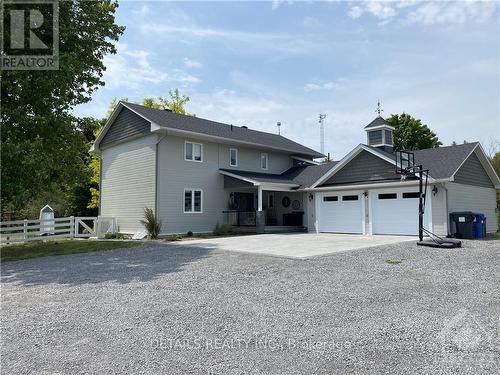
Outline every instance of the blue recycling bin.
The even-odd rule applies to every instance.
[[[474,216],[473,234],[475,239],[479,239],[487,237],[486,236],[486,218],[484,214],[480,213],[475,213]]]

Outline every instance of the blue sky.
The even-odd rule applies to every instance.
[[[113,97],[139,101],[148,96],[167,96],[169,90],[177,87],[192,98],[187,109],[200,117],[270,132],[277,132],[276,121],[282,121],[282,135],[319,150],[318,113],[326,113],[325,150],[338,160],[359,143],[365,142],[364,126],[374,118],[377,99],[381,100],[384,115],[405,112],[421,119],[433,129],[444,143],[480,140],[487,149],[500,135],[500,5],[494,2],[426,2],[404,1],[379,2],[152,2],[121,1],[116,21],[127,28],[119,43],[117,55],[105,57],[105,86],[94,94],[92,102],[76,108],[75,113],[82,116],[103,117]]]

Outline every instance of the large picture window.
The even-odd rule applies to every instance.
[[[199,143],[187,142],[186,140],[185,145],[185,160],[190,161],[202,162],[203,160],[203,155],[202,157],[203,149],[203,145]]]
[[[184,189],[184,213],[202,213],[202,189]]]

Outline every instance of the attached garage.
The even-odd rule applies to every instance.
[[[364,207],[363,203],[364,201],[362,192],[355,192],[335,192],[319,194],[317,198],[318,228],[319,232],[350,233],[359,234],[363,233],[363,228],[364,224],[363,219]]]
[[[418,235],[419,223],[418,209],[419,201],[418,175],[414,171],[402,177],[400,168],[396,168],[396,161],[398,154],[393,151],[392,142],[392,126],[379,116],[366,127],[368,145],[359,145],[338,162],[331,162],[309,167],[311,175],[315,170],[322,172],[307,189],[310,201],[314,200],[315,204],[308,214],[309,227],[320,232],[377,234],[384,235]],[[449,221],[450,212],[469,211],[486,215],[486,232],[495,233],[498,229],[497,189],[500,189],[500,180],[479,142],[465,144],[441,147],[412,151],[413,157],[402,160],[400,154],[398,161],[419,166],[428,171],[427,179],[428,187],[423,227],[439,236],[453,234],[453,227]]]
[[[418,235],[418,205],[419,199],[418,186],[411,187],[374,190],[367,190],[369,200],[365,199],[364,191],[335,191],[317,194],[318,231],[323,232],[360,234],[364,233],[392,235]],[[424,227],[428,228],[431,206],[430,198],[426,203],[426,214],[424,218]],[[363,232],[366,223],[370,224],[367,229]],[[363,220],[367,212],[367,221]]]

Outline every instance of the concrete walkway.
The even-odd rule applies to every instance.
[[[370,247],[393,244],[408,241],[417,241],[417,237],[405,236],[397,236],[379,235],[369,236],[348,234],[310,233],[293,233],[289,234],[267,234],[218,238],[197,240],[181,243],[190,246],[205,243],[218,249],[223,250],[242,252],[275,256],[294,258],[305,258]]]

